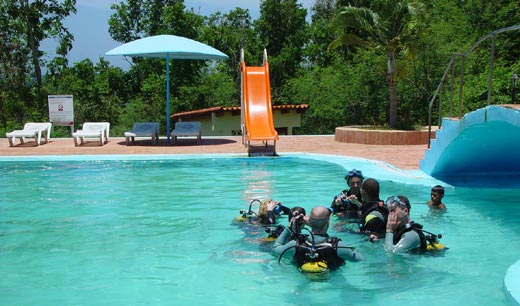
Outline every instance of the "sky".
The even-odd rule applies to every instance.
[[[108,20],[112,12],[109,6],[120,1],[116,0],[77,0],[76,5],[77,13],[68,17],[65,21],[65,25],[75,37],[73,48],[69,53],[68,59],[71,66],[75,63],[89,57],[94,64],[99,63],[99,58],[103,57],[114,65],[124,69],[129,66],[124,57],[112,56],[105,56],[105,53],[121,44],[120,42],[113,41],[108,32]],[[186,8],[193,8],[196,13],[207,16],[218,11],[222,13],[227,13],[237,7],[249,10],[252,19],[257,19],[260,14],[260,0],[185,0],[185,4]],[[56,42],[52,40],[47,40],[42,43],[43,50],[48,53],[48,59],[54,58],[54,51]],[[310,13],[310,9],[314,3],[314,0],[298,0]]]

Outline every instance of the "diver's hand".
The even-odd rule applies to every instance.
[[[341,195],[339,196],[337,196],[334,201],[334,205],[338,206],[342,204],[343,200],[343,196]]]
[[[268,200],[267,204],[266,202],[267,209],[268,211],[272,211],[276,208],[275,207],[282,203],[272,200]]]
[[[351,201],[354,199],[358,200],[357,199],[357,196],[353,194],[349,196],[344,197],[348,200]]]
[[[293,232],[298,233],[300,232],[302,227],[305,225],[304,217],[303,215],[300,215],[293,217],[290,223],[289,222],[289,227]]]
[[[379,237],[378,236],[374,234],[370,234],[369,237],[369,241],[373,242],[379,240]]]
[[[389,212],[387,224],[386,229],[387,232],[392,232],[397,228],[400,223],[401,222],[397,220],[397,212],[394,210]]]
[[[351,196],[347,197],[348,201],[357,206],[357,207],[361,207],[361,204],[358,199],[356,195],[349,195]]]

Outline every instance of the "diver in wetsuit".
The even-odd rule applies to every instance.
[[[371,240],[374,240],[384,236],[388,214],[387,208],[379,197],[380,187],[379,183],[376,179],[369,178],[363,182],[362,189],[362,194],[364,202],[360,209],[361,215],[359,225],[360,232],[369,236]]]
[[[389,209],[389,214],[386,229],[385,241],[384,246],[387,251],[394,253],[417,252],[422,252],[426,251],[427,245],[427,241],[420,224],[415,223],[410,219],[409,214],[411,206],[408,199],[404,196],[392,196],[387,199],[386,204]]]
[[[359,261],[364,259],[362,255],[355,251],[353,248],[349,247],[337,238],[330,237],[327,233],[329,225],[331,212],[327,207],[321,206],[317,206],[312,209],[308,218],[294,218],[277,239],[272,248],[272,254],[279,256],[286,255],[292,257],[294,262],[300,267],[301,265],[309,260],[319,260],[331,265],[328,269],[333,269],[343,264],[345,260],[354,261]],[[324,258],[310,258],[307,252],[302,251],[304,245],[310,246],[317,257],[321,256]],[[306,222],[311,226],[310,236],[302,236],[301,231]]]
[[[345,177],[346,182],[348,189],[343,190],[341,193],[335,196],[331,204],[332,209],[334,214],[341,218],[358,220],[360,215],[359,215],[358,211],[362,204],[361,186],[364,178],[362,172],[359,170],[354,169],[349,171]]]
[[[297,206],[294,207],[288,211],[288,220],[290,225],[293,218],[301,218],[306,216],[306,212],[304,208]],[[266,232],[270,234],[266,237],[270,239],[275,239],[280,236],[283,231],[286,227],[282,225],[277,225],[275,228],[269,227],[266,228]]]
[[[369,178],[364,180],[361,188],[361,192],[363,200],[363,205],[359,208],[360,218],[354,223],[346,224],[344,227],[348,230],[354,233],[359,233],[367,235],[372,242],[384,236],[388,211],[383,201],[379,199],[380,186],[377,180]]]

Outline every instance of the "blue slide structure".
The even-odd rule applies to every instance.
[[[460,185],[485,185],[489,187],[490,183],[496,183],[498,187],[506,184],[520,186],[520,105],[491,105],[466,114],[462,119],[443,118],[442,128],[437,131],[436,139],[432,140],[430,149],[426,151],[424,159],[420,161],[420,169],[431,176],[455,186]],[[494,179],[490,182],[490,175]]]

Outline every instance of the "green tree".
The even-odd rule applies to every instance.
[[[20,123],[34,114],[46,114],[42,90],[43,82],[42,67],[45,66],[44,53],[41,49],[41,41],[50,38],[57,38],[58,44],[56,50],[57,58],[61,58],[66,66],[66,55],[72,47],[73,37],[63,23],[64,19],[75,12],[75,0],[60,1],[56,0],[0,0],[0,88],[2,98],[0,102],[0,112],[1,120],[5,127],[8,123],[8,118],[15,118]]]
[[[74,97],[74,112],[76,122],[101,121],[108,121],[117,126],[121,110],[122,102],[121,98],[128,95],[125,91],[125,82],[123,71],[119,68],[110,67],[109,63],[103,59],[95,66],[89,58],[76,63],[73,67],[63,69],[59,75],[49,76],[48,81],[48,85],[54,94],[72,94]],[[113,129],[113,134],[117,131]]]
[[[169,34],[186,37],[192,39],[198,39],[203,22],[203,18],[190,11],[185,10],[184,0],[125,0],[111,6],[114,12],[109,19],[109,32],[114,40],[124,43],[145,37],[163,34]],[[174,94],[177,86],[198,76],[198,72],[203,64],[199,61],[177,61],[172,65],[170,79],[173,84],[172,89]],[[164,60],[149,60],[138,57],[133,57],[132,62],[136,64],[143,62],[148,63],[140,69],[139,73],[155,73],[165,69]]]
[[[308,29],[309,37],[309,41],[305,48],[305,55],[311,64],[323,67],[330,65],[333,60],[333,54],[328,49],[328,47],[334,39],[332,24],[332,19],[335,14],[336,0],[317,0],[312,8],[311,24]]]
[[[125,0],[111,6],[114,12],[109,20],[109,33],[116,41],[127,42],[144,37],[162,34],[170,34],[198,40],[202,32],[204,18],[185,8],[184,1],[180,0]],[[144,86],[156,88],[162,79],[162,90],[157,92],[163,94],[162,99],[145,96],[135,98],[142,99],[143,103],[158,103],[153,109],[164,109],[165,80],[161,78],[165,76],[165,66],[164,59],[149,59],[134,57],[132,59],[133,65],[129,72],[138,92],[144,93]],[[184,86],[197,83],[200,78],[205,62],[189,60],[175,60],[171,67],[169,76],[172,102],[178,99],[183,100],[180,89]],[[185,111],[179,103],[172,103],[172,112]]]
[[[1,5],[3,11],[8,13],[2,17],[8,19],[2,22],[0,32],[6,33],[10,42],[18,45],[17,52],[21,52],[27,61],[33,76],[36,80],[37,98],[39,100],[39,94],[42,87],[42,66],[46,65],[42,58],[44,54],[40,49],[41,42],[48,38],[58,38],[59,42],[56,52],[59,57],[66,58],[67,53],[72,47],[73,36],[63,24],[64,19],[72,13],[76,13],[75,5],[76,1],[72,0],[59,1],[57,0],[37,0],[33,1],[25,0],[2,0]]]
[[[387,60],[387,70],[386,74],[389,87],[389,124],[392,128],[396,127],[397,121],[397,107],[398,103],[397,98],[396,85],[397,67],[396,62],[399,56],[407,47],[414,23],[414,19],[416,11],[413,5],[405,1],[383,0],[372,3],[370,8],[366,7],[355,7],[351,6],[345,7],[339,12],[335,18],[335,22],[341,33],[331,46],[334,47],[345,44],[353,46],[363,46],[379,48],[384,50]]]
[[[183,0],[125,0],[112,5],[112,9],[116,12],[109,17],[109,33],[114,40],[124,43],[148,36],[163,34],[170,34],[182,36],[193,39],[197,38],[203,18],[192,11],[187,11]]]
[[[259,64],[256,60],[253,63],[254,56],[258,54],[262,51],[259,45],[258,38],[253,28],[253,23],[248,10],[237,8],[226,14],[216,13],[206,18],[205,25],[201,38],[210,45],[221,51],[229,56],[228,60],[224,62],[219,62],[219,70],[229,75],[235,82],[237,88],[240,88],[240,50],[244,48],[245,60],[248,65]],[[238,96],[234,98],[236,102],[240,101]]]
[[[387,104],[381,102],[386,96],[385,80],[381,78],[381,71],[373,67],[381,67],[381,57],[374,56],[375,50],[362,50],[355,54],[352,62],[348,63],[338,59],[326,67],[317,66],[301,71],[298,77],[289,80],[284,88],[285,95],[300,103],[309,104],[309,108],[302,117],[302,127],[298,133],[313,134],[333,134],[336,127],[348,125],[380,125],[385,124]]]
[[[260,6],[261,17],[255,22],[255,29],[258,33],[260,41],[267,50],[270,67],[270,76],[273,95],[282,87],[284,81],[294,76],[302,61],[303,47],[307,40],[307,24],[306,20],[307,10],[302,7],[296,0],[262,0]],[[259,59],[262,58],[262,53],[257,55]]]

